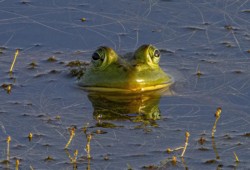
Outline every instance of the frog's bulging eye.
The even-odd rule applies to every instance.
[[[92,58],[92,63],[95,65],[93,66],[100,67],[101,66],[104,60],[105,56],[104,52],[102,48],[99,49],[93,53]]]
[[[93,52],[92,58],[93,60],[97,60],[101,59],[100,55],[96,52],[94,54]]]
[[[154,64],[158,64],[160,59],[160,50],[159,50],[153,46],[151,45],[149,48],[149,52],[152,64],[153,63]]]
[[[156,57],[160,57],[160,52],[157,48],[154,52],[154,56]]]

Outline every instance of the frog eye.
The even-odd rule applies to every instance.
[[[160,59],[160,50],[159,50],[153,46],[150,46],[149,49],[151,60],[152,63],[154,64],[158,64]]]
[[[97,67],[101,66],[104,60],[105,56],[104,51],[103,52],[102,48],[99,49],[93,53],[92,58],[92,63],[95,64],[93,65]]]
[[[153,55],[156,57],[160,57],[160,51],[157,49],[155,50]]]
[[[92,60],[91,62],[93,67],[90,67],[95,70],[95,69],[100,71],[101,70],[105,69],[106,68],[112,63],[117,61],[118,57],[118,56],[113,49],[110,48],[105,46],[102,46],[98,48],[92,55]]]
[[[97,60],[101,59],[100,55],[96,52],[94,54],[93,52],[92,58],[93,60]]]

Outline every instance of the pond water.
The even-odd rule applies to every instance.
[[[72,169],[76,166],[80,169],[212,169],[246,169],[250,167],[249,157],[250,153],[250,80],[250,30],[250,1],[223,0],[219,1],[193,0],[186,1],[180,0],[138,0],[131,2],[125,0],[91,1],[70,0],[16,1],[0,0],[0,129],[0,157],[2,169],[14,169],[16,159],[20,160],[19,169]],[[71,61],[79,60],[89,63],[92,52],[99,46],[104,45],[109,46],[122,55],[133,51],[143,44],[151,43],[161,50],[162,55],[160,64],[163,69],[174,77],[175,82],[171,89],[162,95],[157,93],[143,94],[131,98],[90,94],[77,87],[77,79],[70,74],[72,68],[66,65]],[[184,146],[187,130],[190,134],[185,155],[181,158],[182,150],[167,153],[167,147],[172,149]],[[86,134],[93,134],[90,143],[92,159],[87,159],[85,149],[87,142]],[[9,71],[16,49],[20,49],[14,68],[13,74],[9,76]],[[67,150],[63,149],[70,138],[69,128],[75,127],[75,134]],[[216,120],[215,114],[218,107],[222,109],[221,116]],[[8,156],[6,138],[11,137]],[[71,163],[77,150],[76,164]],[[171,162],[174,155],[178,158],[176,164]],[[33,134],[32,140],[28,139],[29,132]],[[235,160],[234,151],[239,159],[239,163]],[[212,139],[212,130],[215,126],[214,136]],[[8,92],[8,85],[12,86]]]

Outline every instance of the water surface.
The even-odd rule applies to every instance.
[[[138,0],[134,2],[122,1],[82,1],[74,0],[14,1],[0,0],[0,86],[0,134],[1,168],[13,169],[15,165],[15,160],[20,158],[20,169],[74,169],[68,154],[72,156],[77,148],[78,152],[77,165],[79,169],[87,168],[94,169],[145,169],[149,168],[176,169],[213,169],[217,168],[230,169],[246,169],[250,166],[249,157],[249,138],[250,70],[249,66],[250,34],[249,12],[250,6],[249,1],[240,1],[228,0],[210,2],[193,0],[187,1],[178,0],[174,1],[168,0],[146,1]],[[69,61],[79,60],[88,62],[93,51],[99,46],[104,45],[109,46],[121,54],[132,52],[141,45],[149,42],[162,50],[161,67],[175,78],[175,83],[171,89],[171,94],[160,96],[141,96],[134,99],[122,101],[118,98],[108,99],[102,96],[91,96],[77,86],[76,79],[70,75],[70,68],[66,66]],[[181,150],[168,154],[165,149],[184,146],[186,130],[190,133],[189,144],[183,160],[180,158]],[[91,142],[91,160],[87,161],[85,149],[87,141],[82,129],[88,124],[87,133],[94,133]],[[215,120],[215,112],[218,107],[222,108],[221,116],[218,121],[214,139],[211,135]],[[16,49],[21,49],[11,78],[8,73]],[[76,134],[71,143],[67,153],[64,149],[70,135],[68,128],[76,127]],[[11,135],[10,152],[10,164],[6,164],[6,137]],[[177,164],[173,165],[171,161],[172,156],[177,156]],[[12,85],[11,91],[8,95],[5,85]],[[233,152],[238,155],[240,162],[236,164]],[[33,138],[30,142],[27,137],[30,132],[34,133]],[[199,142],[202,137],[206,142]],[[53,60],[47,60],[53,56]],[[201,75],[196,74],[201,71]]]

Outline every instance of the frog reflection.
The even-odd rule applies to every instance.
[[[106,127],[113,127],[116,125],[108,124],[103,121],[108,120],[129,120],[133,122],[140,122],[145,125],[157,126],[156,121],[161,118],[160,110],[158,105],[160,100],[161,95],[166,89],[151,92],[129,95],[123,96],[125,95],[112,94],[108,93],[104,94],[96,93],[89,93],[88,97],[92,104],[94,109],[93,114],[94,119],[98,120],[97,126]]]

